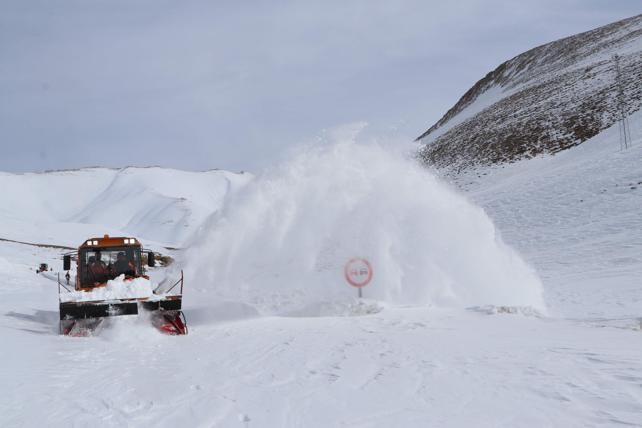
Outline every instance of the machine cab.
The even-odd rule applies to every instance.
[[[77,255],[77,265],[76,290],[85,290],[104,285],[109,281],[123,275],[127,278],[134,278],[143,276],[143,250],[139,241],[134,238],[120,237],[110,237],[106,235],[101,238],[90,238],[79,247]],[[148,266],[154,266],[154,254],[150,252],[147,256]],[[70,266],[70,256],[66,256],[64,262],[66,271]]]

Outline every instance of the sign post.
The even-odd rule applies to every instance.
[[[362,288],[366,286],[371,281],[373,274],[372,266],[369,261],[363,258],[351,258],[346,264],[344,270],[344,276],[347,282],[352,286],[358,288],[358,297],[362,298]]]

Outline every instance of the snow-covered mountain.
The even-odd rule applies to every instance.
[[[222,206],[224,199],[229,192],[241,187],[252,178],[250,174],[238,174],[217,170],[202,172],[190,172],[156,167],[144,168],[129,167],[121,169],[94,168],[38,173],[13,174],[0,172],[0,188],[4,189],[0,208],[0,238],[37,243],[76,246],[89,236],[104,233],[115,235],[135,235],[146,241],[169,246],[180,246],[208,216]]]
[[[422,145],[419,156],[427,163],[456,172],[478,165],[504,163],[545,153],[555,153],[582,143],[615,123],[618,117],[618,95],[614,54],[619,56],[624,107],[627,115],[639,110],[642,104],[642,14],[609,25],[534,48],[502,64],[478,82],[437,122],[418,138]]]

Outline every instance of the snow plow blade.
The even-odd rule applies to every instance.
[[[60,334],[81,337],[92,336],[97,329],[102,326],[102,320],[108,317],[128,315],[137,315],[142,310],[151,312],[151,324],[163,333],[171,335],[182,335],[187,334],[186,318],[181,310],[182,304],[182,298],[178,296],[171,296],[170,298],[156,301],[140,300],[134,299],[123,301],[95,302],[60,302]]]
[[[74,302],[70,302],[60,303],[60,320],[80,319],[91,318],[98,318],[123,315],[134,315],[138,314],[138,302],[135,301],[131,302],[111,302],[107,303],[101,302],[82,303]]]
[[[64,302],[60,303],[60,320],[71,319],[97,318],[114,316],[129,315],[135,315],[139,313],[139,305],[149,311],[165,310],[172,311],[181,311],[182,299],[178,298],[171,299],[155,301],[140,301],[136,299],[124,301],[96,302]]]

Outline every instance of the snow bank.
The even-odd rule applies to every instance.
[[[252,304],[264,313],[286,313],[314,306],[320,302],[345,301],[354,297],[357,291],[345,282],[343,265],[353,257],[364,257],[370,261],[374,270],[372,282],[363,289],[364,297],[394,304],[451,306],[464,307],[487,304],[544,308],[541,285],[535,273],[513,250],[503,243],[491,221],[481,208],[473,205],[414,162],[381,147],[360,145],[348,139],[337,143],[308,148],[276,168],[263,174],[228,200],[223,209],[208,221],[186,255],[185,265],[188,281],[212,299],[234,300]]]
[[[61,302],[79,301],[90,301],[109,300],[133,298],[148,298],[151,300],[158,300],[160,296],[153,294],[152,282],[144,278],[136,278],[132,280],[125,280],[123,274],[115,279],[108,281],[106,286],[93,289],[92,291],[75,291],[67,293],[61,293],[60,298]]]

